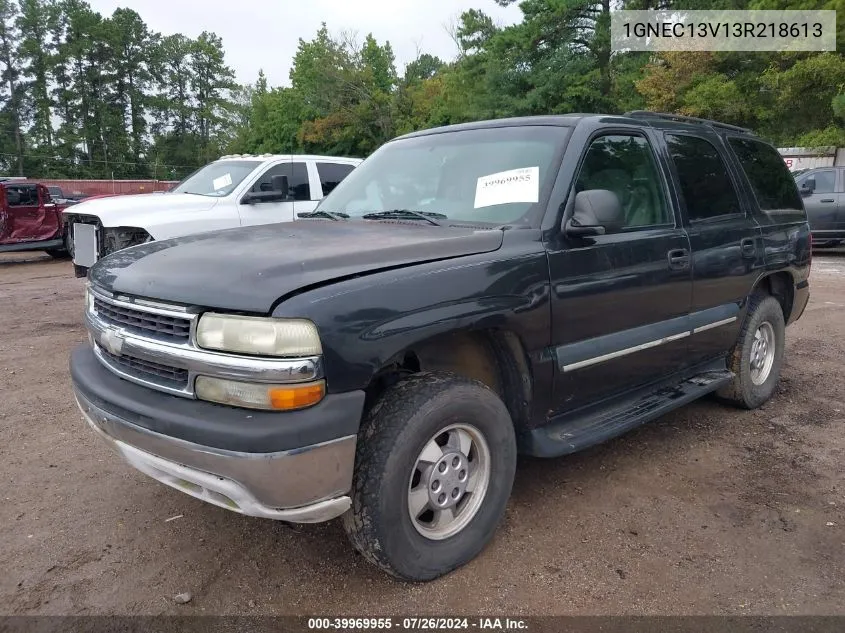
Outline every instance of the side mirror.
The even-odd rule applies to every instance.
[[[289,183],[287,175],[276,175],[271,177],[271,191],[247,192],[242,199],[242,204],[252,204],[266,202],[279,202],[288,200],[289,192]]]
[[[815,178],[811,177],[805,180],[802,184],[799,189],[799,193],[803,196],[808,196],[813,194],[816,185]]]
[[[594,189],[579,192],[575,198],[573,215],[565,222],[564,231],[567,235],[580,237],[600,235],[620,229],[623,225],[623,214],[621,204],[616,194],[610,190]]]
[[[284,197],[287,198],[289,194],[289,180],[287,175],[275,175],[271,177],[271,185],[272,191],[277,192],[281,192]]]

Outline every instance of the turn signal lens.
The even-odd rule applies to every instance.
[[[324,381],[301,386],[288,387],[277,387],[269,389],[270,401],[273,409],[282,410],[290,410],[299,409],[311,406],[317,403],[324,397],[325,392]]]
[[[315,405],[322,400],[325,394],[325,381],[319,381],[310,383],[286,385],[254,383],[226,380],[204,376],[198,376],[194,388],[199,399],[237,407],[282,411],[300,409]]]

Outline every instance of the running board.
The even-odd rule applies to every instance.
[[[64,243],[62,239],[55,239],[49,240],[24,242],[2,245],[0,245],[0,253],[5,252],[11,252],[37,250],[44,250],[50,248],[62,247]]]
[[[576,452],[611,439],[720,388],[733,380],[734,373],[724,368],[704,371],[680,382],[670,385],[653,386],[649,392],[638,391],[609,405],[554,418],[545,426],[531,430],[521,438],[521,452],[538,457],[554,457]],[[724,359],[720,365],[724,367]]]

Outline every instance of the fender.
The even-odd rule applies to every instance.
[[[547,255],[539,239],[539,230],[507,231],[502,248],[493,252],[457,258],[445,266],[442,261],[381,272],[320,287],[292,297],[277,306],[272,316],[309,318],[317,324],[323,347],[328,388],[331,393],[365,388],[380,369],[393,357],[416,344],[449,332],[488,329],[505,329],[517,334],[526,351],[535,380],[551,380],[552,364],[545,351],[550,343],[550,309]]]

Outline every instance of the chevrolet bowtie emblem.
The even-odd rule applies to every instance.
[[[124,338],[120,333],[114,330],[109,329],[102,332],[99,337],[99,341],[102,347],[112,354],[115,355],[121,355]]]

